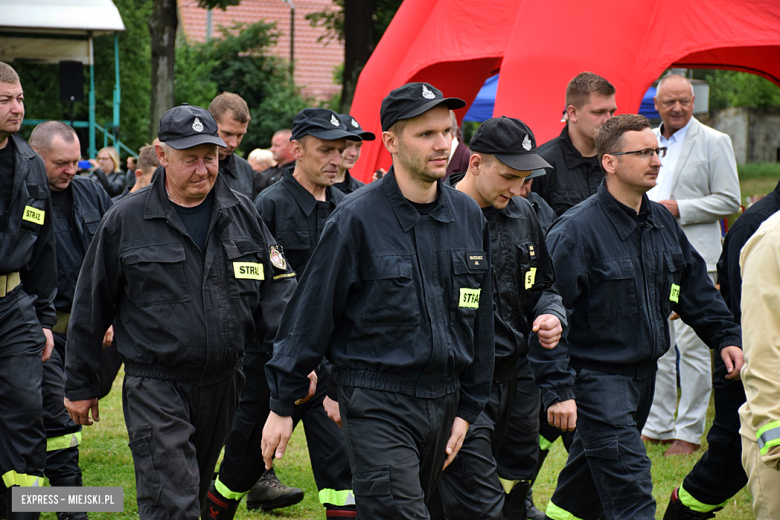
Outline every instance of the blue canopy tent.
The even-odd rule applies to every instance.
[[[464,117],[463,121],[481,122],[493,117],[493,113],[499,78],[499,73],[488,78],[483,85],[476,97],[473,103]],[[645,94],[642,99],[639,113],[650,119],[656,119],[660,117],[654,106],[653,98],[656,93],[656,88],[651,86]]]

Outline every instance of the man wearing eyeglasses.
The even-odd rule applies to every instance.
[[[576,428],[566,465],[545,513],[551,520],[597,520],[604,512],[609,519],[654,520],[656,505],[652,495],[651,464],[639,435],[652,403],[657,359],[669,349],[670,335],[666,317],[676,311],[724,361],[728,379],[738,378],[742,363],[740,329],[706,273],[706,263],[694,249],[672,215],[659,204],[649,200],[646,194],[656,183],[664,150],[658,146],[647,118],[636,115],[621,115],[606,121],[596,136],[597,156],[607,176],[594,195],[557,219],[546,237],[556,273],[554,287],[561,296],[570,321],[560,345],[550,351],[532,342],[529,357],[535,381],[540,387],[550,423],[564,431]]]
[[[675,217],[692,245],[705,260],[709,277],[716,284],[716,265],[721,252],[721,232],[719,221],[739,210],[740,192],[735,157],[729,136],[703,125],[692,116],[695,98],[691,82],[681,75],[667,75],[658,82],[655,105],[664,123],[655,132],[659,145],[667,147],[668,152],[662,163],[656,186],[648,192],[648,197],[666,207]],[[706,414],[712,388],[710,352],[688,324],[676,319],[669,322],[673,341],[680,353],[681,399],[677,401],[676,353],[673,347],[659,360],[658,377],[653,405],[643,435],[643,440],[653,443],[671,444],[665,456],[691,454],[699,448],[705,429]]]

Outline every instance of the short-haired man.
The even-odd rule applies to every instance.
[[[445,180],[455,173],[464,173],[468,170],[471,153],[470,149],[462,140],[462,135],[458,133],[460,129],[458,126],[457,117],[454,111],[450,109],[450,116],[453,129],[453,142],[451,147]]]
[[[614,86],[602,77],[590,72],[581,72],[568,83],[566,91],[566,110],[567,122],[559,136],[539,147],[539,154],[555,168],[534,183],[533,190],[541,195],[559,216],[575,205],[596,193],[604,175],[598,162],[595,145],[596,133],[606,120],[612,117],[617,109]]]
[[[471,424],[458,456],[442,475],[438,489],[441,496],[442,512],[431,518],[472,520],[478,518],[501,519],[503,508],[509,511],[508,517],[525,519],[525,500],[535,472],[538,447],[538,395],[526,356],[530,342],[539,342],[546,348],[554,348],[558,342],[567,317],[560,298],[552,288],[554,273],[541,228],[531,205],[520,197],[527,178],[541,175],[549,164],[538,156],[533,133],[521,120],[501,116],[482,123],[471,140],[471,156],[467,173],[453,173],[446,181],[456,189],[472,197],[481,207],[490,227],[493,266],[495,347],[493,382],[490,400],[476,422]],[[513,432],[509,445],[504,442],[514,413],[528,418],[522,430]],[[503,446],[508,460],[498,465],[494,457]],[[536,427],[529,428],[527,423],[535,421]]]
[[[443,97],[442,92],[427,83],[410,83],[393,90],[381,103],[382,142],[393,157],[394,166],[383,179],[352,193],[331,215],[294,296],[285,311],[272,358],[266,367],[271,393],[271,410],[263,432],[263,451],[266,467],[283,454],[292,431],[294,402],[304,396],[309,386],[308,374],[327,356],[334,368],[340,412],[352,470],[355,498],[361,516],[372,520],[428,518],[426,503],[443,469],[456,456],[470,423],[476,421],[489,397],[494,353],[489,229],[476,201],[442,184],[452,138],[448,108],[463,108],[463,100]]]
[[[667,318],[674,310],[724,359],[729,379],[738,378],[742,362],[739,328],[706,273],[706,263],[693,248],[671,213],[645,195],[655,184],[665,150],[658,145],[647,118],[636,115],[620,115],[604,123],[596,138],[597,154],[607,175],[596,194],[556,220],[546,237],[556,271],[555,287],[562,297],[570,320],[567,332],[568,343],[550,351],[531,345],[530,358],[535,381],[541,388],[550,423],[564,430],[576,428],[566,465],[559,475],[557,486],[545,513],[552,520],[577,518],[598,519],[604,511],[607,518],[655,519],[650,463],[640,436],[652,399],[657,359],[669,349],[670,339]]]
[[[21,127],[24,116],[24,93],[18,75],[12,67],[0,61],[0,216],[0,290],[0,420],[0,473],[3,477],[0,489],[7,500],[0,500],[9,518],[38,518],[38,513],[11,513],[11,486],[40,486],[46,459],[46,441],[42,420],[42,362],[48,359],[54,345],[51,328],[57,323],[53,303],[57,288],[57,274],[51,201],[44,163],[17,133]]]
[[[154,145],[146,145],[139,150],[139,155],[137,164],[137,168],[134,172],[134,184],[128,185],[122,193],[112,199],[115,203],[131,193],[133,193],[150,184],[155,170],[161,165],[157,156]]]
[[[63,404],[65,393],[64,361],[67,329],[77,280],[86,252],[103,216],[111,206],[111,201],[104,189],[85,177],[76,175],[81,154],[79,139],[71,127],[59,121],[47,121],[36,126],[31,134],[29,144],[44,161],[53,205],[51,217],[55,223],[58,272],[58,290],[54,303],[57,315],[57,322],[53,329],[55,347],[49,360],[43,367],[44,426],[47,439],[47,456],[45,474],[51,486],[82,486],[82,474],[78,464],[81,426],[73,422]],[[87,519],[86,513],[70,513],[69,519],[77,520]]]
[[[299,276],[303,275],[328,217],[345,195],[333,187],[347,138],[361,139],[348,131],[332,110],[308,107],[297,114],[293,122],[293,139],[290,147],[296,160],[294,170],[287,172],[282,180],[262,192],[256,200],[256,206],[262,218],[283,249],[290,266]],[[260,446],[263,424],[269,412],[269,387],[265,377],[248,382],[242,395],[236,425],[229,437],[219,475],[211,494],[227,506],[227,514],[215,516],[215,520],[230,519],[242,497],[247,494],[247,507],[251,509],[262,508],[266,510],[295,504],[303,498],[303,492],[281,485],[272,467],[264,474]],[[316,373],[317,387],[313,397],[295,408],[293,416],[294,425],[302,421],[306,431],[313,473],[327,517],[355,517],[350,467],[342,432],[329,418],[323,406],[328,384],[328,370],[324,367]],[[250,352],[245,356],[244,367],[251,367],[251,372],[263,374],[271,352]]]
[[[780,262],[777,255],[780,250],[780,213],[775,213],[764,222],[742,249],[740,260],[742,271],[742,310],[744,329],[745,367],[742,374],[747,401],[739,409],[742,443],[742,462],[748,477],[748,488],[753,498],[753,510],[757,520],[770,520],[780,517],[780,497],[777,492],[780,487],[780,387],[777,376],[780,365],[780,320],[778,316],[778,295],[780,291]]]
[[[168,110],[161,119],[156,151],[162,167],[149,187],[118,202],[103,219],[88,250],[76,289],[66,345],[66,405],[76,424],[89,425],[98,418],[99,367],[104,330],[114,322],[117,345],[125,363],[123,408],[136,475],[137,500],[140,519],[192,519],[200,516],[222,446],[232,425],[243,378],[239,365],[245,349],[270,349],[281,313],[295,286],[294,276],[248,198],[234,192],[218,172],[218,147],[225,144],[218,135],[216,122],[209,112],[197,106],[182,105]]]
[[[269,150],[256,148],[248,155],[247,160],[255,173],[255,175],[275,165],[275,162],[273,158],[273,153]]]
[[[352,177],[349,170],[355,167],[361,155],[362,142],[375,140],[375,133],[364,131],[355,118],[348,114],[340,114],[339,117],[342,123],[346,126],[347,130],[361,138],[361,140],[347,138],[345,151],[342,155],[342,161],[339,167],[334,187],[346,194],[353,192],[366,184]]]
[[[667,208],[677,220],[691,244],[703,256],[711,282],[716,283],[716,265],[721,252],[722,235],[719,220],[737,211],[740,204],[740,188],[735,158],[730,137],[702,124],[692,116],[695,98],[691,82],[681,75],[667,75],[658,83],[655,104],[663,122],[655,132],[659,145],[669,150],[663,161],[657,184],[648,194],[649,198]],[[664,455],[691,454],[699,448],[706,425],[706,415],[712,387],[711,353],[689,325],[674,319],[670,324],[673,336],[672,347],[659,361],[655,397],[643,434],[646,441],[672,444]],[[677,349],[680,353],[680,378],[681,394],[678,405],[677,382]]]
[[[274,133],[272,137],[271,145],[270,149],[277,164],[276,166],[267,169],[255,175],[255,192],[259,194],[263,190],[282,179],[287,171],[293,168],[295,164],[295,159],[292,154],[290,149],[292,137],[292,130],[288,129],[283,129]]]
[[[223,92],[214,98],[208,108],[217,123],[219,136],[226,145],[219,148],[219,172],[225,179],[230,188],[253,199],[256,194],[254,190],[254,172],[248,162],[239,156],[235,152],[247,131],[251,118],[248,106],[245,100],[238,95],[228,92]]]

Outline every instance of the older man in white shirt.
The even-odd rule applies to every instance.
[[[668,75],[660,80],[654,103],[664,123],[655,131],[660,147],[668,147],[656,185],[648,194],[649,198],[665,206],[678,220],[688,239],[705,260],[710,278],[716,283],[716,264],[721,251],[721,233],[719,220],[737,211],[740,204],[740,190],[733,148],[729,136],[704,125],[692,117],[695,96],[690,81],[681,75]],[[642,435],[644,441],[671,444],[665,455],[691,454],[699,448],[705,425],[706,412],[712,390],[710,351],[689,326],[678,320],[671,320],[670,325],[673,339],[680,353],[681,398],[678,408],[676,388],[676,355],[674,347],[659,360],[653,405]]]

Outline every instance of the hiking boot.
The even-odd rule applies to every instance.
[[[273,468],[264,472],[249,492],[247,496],[247,510],[254,510],[259,508],[263,511],[286,507],[296,504],[302,501],[304,497],[304,491],[298,488],[289,487],[281,483],[277,477]]]
[[[716,518],[715,512],[721,510],[723,507],[718,507],[708,512],[701,512],[695,511],[684,505],[680,500],[678,494],[678,487],[672,493],[663,520],[703,520]]]
[[[57,514],[57,520],[88,520],[88,515],[84,512],[61,512]]]

